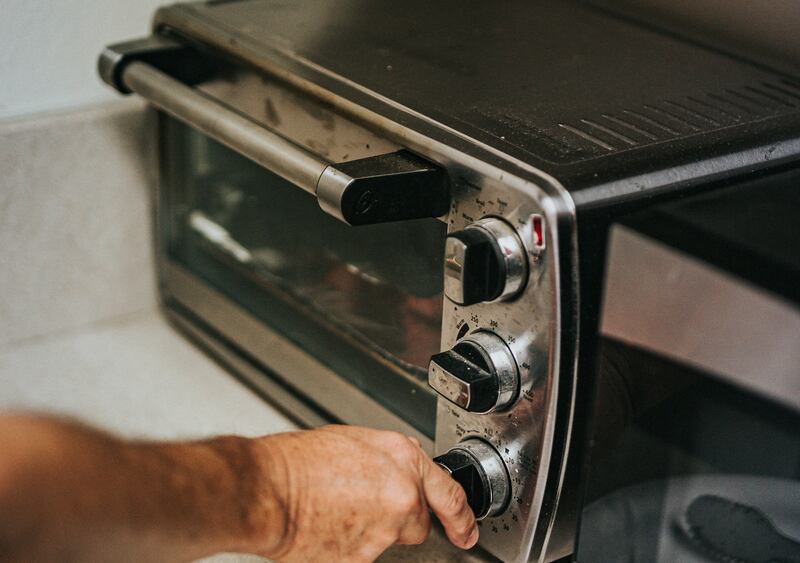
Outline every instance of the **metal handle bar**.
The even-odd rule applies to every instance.
[[[447,213],[450,204],[449,183],[445,170],[426,160],[405,150],[337,164],[332,164],[268,128],[229,108],[192,86],[214,71],[214,59],[168,37],[154,35],[146,38],[112,45],[103,50],[98,62],[98,69],[102,79],[124,94],[135,92],[163,111],[251,160],[316,197],[323,210],[351,226],[440,216]]]
[[[219,104],[198,90],[186,85],[146,63],[136,61],[128,64],[122,74],[122,82],[132,91],[138,94],[157,107],[176,118],[185,122],[206,135],[238,152],[311,194],[316,195],[318,180],[329,163],[312,153],[245,117]]]

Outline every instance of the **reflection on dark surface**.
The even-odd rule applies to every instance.
[[[800,414],[743,391],[723,381],[613,341],[603,341],[597,388],[586,506],[582,513],[577,558],[583,563],[618,561],[634,562],[753,561],[800,561]]]
[[[595,423],[593,427],[593,454],[599,459],[611,454],[627,428],[651,409],[657,406],[685,388],[697,382],[697,375],[661,358],[611,340],[606,340],[601,347],[601,368],[598,377],[595,408]]]
[[[758,508],[719,496],[706,494],[696,497],[687,508],[684,514],[682,531],[700,551],[723,561],[769,561],[800,562],[800,543],[789,537],[783,535],[775,526],[772,520]]]

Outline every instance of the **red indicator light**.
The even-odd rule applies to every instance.
[[[545,245],[543,217],[540,215],[532,215],[532,225],[533,245],[538,250],[544,249]]]

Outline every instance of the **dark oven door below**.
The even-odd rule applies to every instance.
[[[228,307],[244,312],[308,355],[417,432],[432,439],[434,434],[436,399],[426,382],[428,358],[439,351],[441,337],[443,248],[447,225],[434,218],[352,227],[322,212],[315,198],[262,167],[173,118],[160,113],[161,177],[158,200],[158,224],[162,265],[181,269],[225,298],[226,306],[211,308],[210,316],[224,316]],[[223,337],[256,358],[282,354],[280,349],[269,350],[229,325]],[[324,406],[336,420],[366,423],[347,416],[360,409],[345,397],[333,398]],[[272,374],[303,395],[309,383],[299,374]]]

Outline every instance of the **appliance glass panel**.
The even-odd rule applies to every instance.
[[[588,477],[587,504],[582,513],[577,560],[586,563],[617,561],[641,562],[800,561],[800,414],[714,377],[699,373],[613,341],[605,341],[595,407],[592,453]]]
[[[433,218],[352,228],[321,211],[315,198],[233,151],[172,118],[162,115],[162,156],[161,225],[169,258],[185,267],[419,429],[432,437],[436,402],[426,383],[428,358],[439,350],[441,336],[443,249],[447,225]]]

